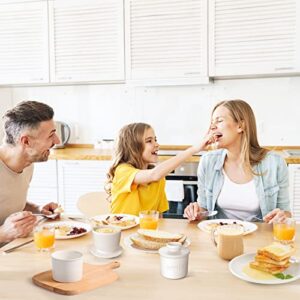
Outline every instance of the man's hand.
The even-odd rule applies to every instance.
[[[54,211],[58,206],[58,204],[53,202],[52,202],[50,203],[49,203],[44,206],[43,206],[40,208],[40,212],[45,215],[50,215],[54,213]],[[59,212],[58,215],[59,217]]]
[[[18,212],[10,215],[6,219],[4,223],[0,228],[0,238],[1,242],[9,242],[17,238],[24,237],[28,236],[32,231],[34,227],[36,220],[37,220],[35,216],[30,212],[26,211],[21,211],[23,212]]]

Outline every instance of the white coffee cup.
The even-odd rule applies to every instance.
[[[81,281],[83,274],[83,254],[77,251],[61,250],[63,251],[57,251],[51,254],[52,260],[52,276],[55,281],[62,282],[72,282]]]
[[[93,229],[93,235],[94,245],[97,251],[99,251],[105,253],[112,253],[120,249],[120,245],[121,231],[120,229],[112,227],[106,227],[102,226],[104,227],[98,227]]]

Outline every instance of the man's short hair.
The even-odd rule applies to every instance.
[[[4,126],[5,136],[4,140],[7,144],[16,145],[16,141],[20,134],[24,129],[34,129],[38,128],[41,122],[46,121],[53,119],[54,113],[52,108],[46,104],[40,102],[34,101],[23,101],[13,108],[7,111],[3,117],[4,121]]]

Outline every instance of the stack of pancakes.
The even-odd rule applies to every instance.
[[[286,270],[290,265],[289,260],[291,256],[295,251],[294,245],[285,245],[278,243],[272,243],[272,244],[262,248],[258,249],[255,257],[255,261],[249,263],[251,268],[257,269],[271,274],[275,274],[280,273]]]

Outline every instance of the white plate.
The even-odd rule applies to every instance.
[[[250,234],[251,233],[257,230],[257,226],[256,224],[245,221],[230,219],[215,219],[211,220],[206,220],[201,222],[197,225],[201,230],[205,232],[210,233],[211,230],[209,226],[211,224],[219,224],[220,222],[224,223],[231,224],[235,222],[238,224],[242,225],[244,228],[244,235]]]
[[[56,234],[55,239],[59,240],[60,239],[70,239],[79,237],[84,235],[91,231],[91,225],[86,223],[81,222],[69,221],[61,221],[57,222],[53,222],[45,224],[45,226],[57,227],[58,226],[67,226],[81,228],[87,229],[85,230],[87,231],[76,235],[57,235]]]
[[[149,253],[158,253],[158,250],[143,249],[135,246],[131,239],[131,238],[139,234],[136,233],[134,233],[130,235],[123,240],[125,246],[129,248],[133,249],[140,252]],[[191,243],[189,239],[187,238],[183,245],[184,247],[188,247]]]
[[[243,272],[243,268],[251,261],[254,261],[254,256],[257,254],[253,253],[250,253],[252,254],[245,254],[237,257],[230,261],[229,266],[229,270],[230,270],[232,274],[241,279],[249,282],[261,284],[283,284],[291,282],[296,280],[300,278],[300,264],[298,263],[292,263],[290,267],[283,272],[285,274],[289,274],[293,276],[293,278],[287,279],[281,280],[283,279],[276,278],[274,275],[274,279],[256,279],[249,276]]]
[[[135,224],[130,225],[126,226],[108,225],[106,226],[109,226],[121,229],[122,230],[124,230],[135,227],[136,226],[139,224],[139,219],[137,216],[128,214],[106,214],[104,215],[98,215],[91,218],[91,222],[96,221],[102,221],[106,219],[109,216],[113,217],[114,216],[122,216],[123,218],[123,220],[130,220],[134,219],[135,220]]]
[[[123,249],[120,245],[119,249],[111,253],[108,253],[97,250],[94,245],[91,245],[89,248],[90,253],[99,258],[114,258],[120,256],[122,253]]]

